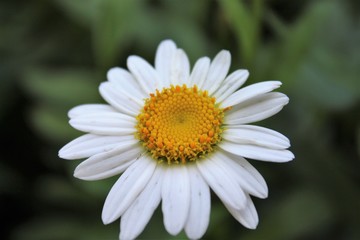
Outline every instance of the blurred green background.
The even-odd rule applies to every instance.
[[[138,54],[153,63],[155,50],[161,40],[171,38],[187,52],[192,64],[198,58],[205,55],[212,57],[223,48],[232,52],[231,70],[246,68],[250,70],[250,77],[247,84],[266,80],[279,79],[284,83],[280,91],[289,95],[290,103],[278,115],[257,124],[275,129],[290,138],[296,158],[292,163],[280,164],[251,161],[267,181],[270,192],[267,200],[254,199],[261,220],[256,230],[247,230],[234,220],[214,194],[210,225],[204,239],[240,239],[244,240],[265,239],[360,239],[360,2],[356,0],[298,0],[208,1],[154,0],[150,1],[130,0],[5,0],[0,2],[0,142],[0,193],[1,239],[27,240],[104,239],[118,239],[119,221],[105,227],[101,221],[101,210],[106,195],[117,177],[95,182],[82,181],[72,177],[73,170],[80,161],[66,161],[58,158],[57,151],[66,143],[82,133],[73,130],[67,123],[67,111],[78,104],[103,102],[97,91],[99,83],[106,80],[106,71],[113,66],[126,67],[126,57],[131,54]],[[186,239],[183,233],[176,237],[169,236],[163,228],[161,211],[158,210],[140,237],[144,239]]]

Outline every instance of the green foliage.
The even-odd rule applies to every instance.
[[[0,2],[0,97],[1,136],[4,140],[0,153],[0,195],[9,207],[2,212],[3,218],[10,219],[5,228],[3,239],[118,239],[119,223],[103,226],[100,218],[103,201],[116,178],[94,182],[86,182],[72,178],[72,173],[79,161],[65,161],[58,159],[57,152],[62,145],[81,134],[68,125],[67,111],[78,104],[103,102],[98,92],[99,83],[106,80],[106,71],[113,66],[126,67],[127,55],[140,55],[152,63],[156,47],[161,40],[171,38],[188,53],[191,62],[205,54],[212,58],[221,48],[229,49],[232,54],[232,69],[247,68],[251,71],[248,83],[274,79],[280,79],[284,84],[280,90],[289,96],[290,102],[280,114],[263,122],[266,126],[276,129],[290,138],[296,158],[293,162],[281,166],[252,161],[268,181],[270,194],[267,200],[254,199],[260,218],[258,230],[247,230],[233,219],[217,198],[213,195],[210,225],[204,239],[360,239],[360,192],[359,188],[360,146],[360,21],[357,1],[348,0],[310,1],[257,0],[251,1],[231,0],[205,1],[158,0],[152,1],[130,0],[74,0],[30,1],[13,0]],[[168,236],[163,226],[161,210],[159,208],[142,235],[141,239],[186,239],[184,232],[175,237]]]
[[[270,240],[283,239],[294,239],[305,238],[315,233],[320,229],[329,228],[333,222],[333,215],[331,207],[325,198],[318,193],[307,189],[305,190],[298,189],[292,193],[291,193],[284,198],[279,200],[265,215],[257,231],[251,232],[241,238],[246,240],[255,239],[266,239]]]
[[[97,77],[100,79],[105,77],[101,77],[93,71],[89,70],[75,70],[71,69],[51,70],[38,68],[40,69],[32,69],[25,72],[23,79],[24,79],[23,86],[27,92],[33,96],[38,102],[50,104],[56,107],[71,107],[77,104],[86,103],[93,101],[98,101],[98,89],[97,91],[98,84]]]
[[[68,69],[58,70],[40,69],[33,68],[25,72],[23,79],[22,85],[24,89],[37,103],[38,107],[31,110],[30,119],[35,129],[45,138],[54,141],[54,142],[68,140],[78,135],[74,130],[69,128],[67,121],[67,116],[66,112],[71,108],[79,104],[101,101],[97,90],[98,84],[95,79],[97,75],[93,71],[87,70],[72,70]]]
[[[257,47],[260,40],[259,33],[260,35],[261,20],[263,9],[264,1],[260,0],[251,1],[252,5],[250,10],[243,1],[224,0],[220,2],[224,10],[224,14],[229,22],[230,27],[232,27],[237,38],[237,41],[241,51],[244,63],[246,66],[250,67],[256,52]]]

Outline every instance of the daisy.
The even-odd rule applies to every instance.
[[[88,158],[75,169],[74,177],[86,180],[99,180],[123,173],[108,194],[103,208],[102,219],[106,225],[121,217],[119,239],[135,239],[143,230],[161,201],[164,224],[167,231],[172,235],[176,235],[183,230],[191,240],[201,238],[205,233],[209,223],[211,201],[210,188],[220,199],[233,217],[247,228],[254,229],[258,223],[258,216],[250,195],[260,198],[266,198],[268,194],[266,182],[260,174],[245,158],[274,162],[286,162],[293,159],[294,155],[286,149],[290,146],[289,140],[282,134],[266,128],[247,124],[265,119],[279,112],[289,101],[288,97],[280,92],[271,92],[282,84],[278,81],[267,81],[240,88],[249,76],[248,70],[237,70],[228,75],[231,59],[230,53],[224,50],[219,52],[212,61],[207,57],[199,58],[191,71],[187,54],[177,47],[172,40],[162,41],[157,49],[154,67],[139,56],[130,56],[127,60],[128,70],[116,67],[109,70],[107,77],[108,81],[100,84],[99,91],[108,104],[90,104],[78,106],[69,111],[70,125],[76,129],[87,133],[64,146],[59,152],[60,157],[66,159],[75,159]]]

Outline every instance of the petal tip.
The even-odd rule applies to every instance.
[[[295,159],[295,155],[290,151],[289,150],[290,156],[291,159],[289,160],[291,161]]]
[[[221,54],[222,54],[230,57],[231,55],[230,51],[225,49],[222,50],[218,53]]]
[[[66,145],[65,146],[61,148],[58,152],[58,156],[61,158],[63,158],[64,153],[66,149],[65,147]]]
[[[295,159],[295,158],[294,154],[290,151],[289,150],[285,150],[286,154],[286,157],[285,155],[281,161],[278,161],[282,163],[285,162],[289,162]]]
[[[171,39],[166,39],[162,41],[161,41],[159,45],[159,46],[166,45],[172,46],[176,47],[176,43]]]
[[[91,180],[95,180],[97,179],[92,179],[94,178],[88,176],[82,167],[81,163],[80,165],[78,165],[74,171],[73,176],[79,179],[88,181]]]
[[[247,69],[241,69],[241,70],[246,77],[247,78],[250,74],[249,70]]]
[[[256,223],[250,224],[246,226],[245,227],[249,229],[254,230],[257,228],[258,224],[257,221]]]
[[[81,171],[77,170],[79,169],[77,167],[74,171],[73,176],[79,179],[82,179],[83,181],[83,175],[82,177]]]
[[[68,155],[66,154],[66,150],[64,150],[63,148],[59,150],[58,155],[59,158],[66,159],[68,158]]]
[[[134,55],[130,55],[127,59],[127,63],[129,70],[130,68],[130,67],[135,61],[139,61],[141,58],[138,56]]]
[[[231,59],[231,55],[230,51],[223,49],[225,50],[222,50],[216,55],[214,59],[216,59],[220,58],[224,61],[229,65],[230,65]]]
[[[102,214],[102,216],[101,216],[103,224],[106,225],[111,223],[115,220],[112,220],[111,216],[103,211]]]
[[[63,159],[69,160],[76,159],[76,157],[71,153],[71,149],[70,151],[68,145],[66,145],[60,149],[58,153],[58,157],[59,157]]]
[[[116,73],[121,69],[118,67],[114,67],[110,68],[107,72],[107,79],[109,80],[114,77],[115,77]]]

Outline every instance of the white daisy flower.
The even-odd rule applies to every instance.
[[[162,41],[157,49],[154,68],[139,56],[130,56],[127,60],[128,70],[117,68],[110,69],[107,75],[108,81],[100,84],[100,94],[109,104],[90,104],[78,106],[69,111],[70,125],[76,129],[88,133],[69,143],[60,150],[59,157],[66,159],[88,158],[75,169],[74,177],[86,180],[97,180],[107,178],[122,173],[106,198],[101,218],[106,225],[121,217],[120,232],[120,239],[135,239],[143,230],[161,201],[165,228],[173,236],[184,230],[189,238],[197,239],[203,236],[208,226],[211,206],[210,187],[215,193],[235,219],[248,228],[255,229],[258,223],[258,216],[250,195],[260,198],[267,198],[268,188],[262,176],[245,158],[274,162],[287,162],[295,157],[288,149],[290,145],[288,138],[277,132],[266,128],[247,124],[265,119],[279,112],[289,101],[287,96],[278,92],[271,92],[282,84],[278,81],[269,81],[253,84],[238,90],[245,82],[249,74],[247,70],[237,70],[227,76],[231,61],[230,53],[224,50],[218,53],[212,61],[207,57],[199,58],[191,71],[187,54],[177,47],[172,40]]]

